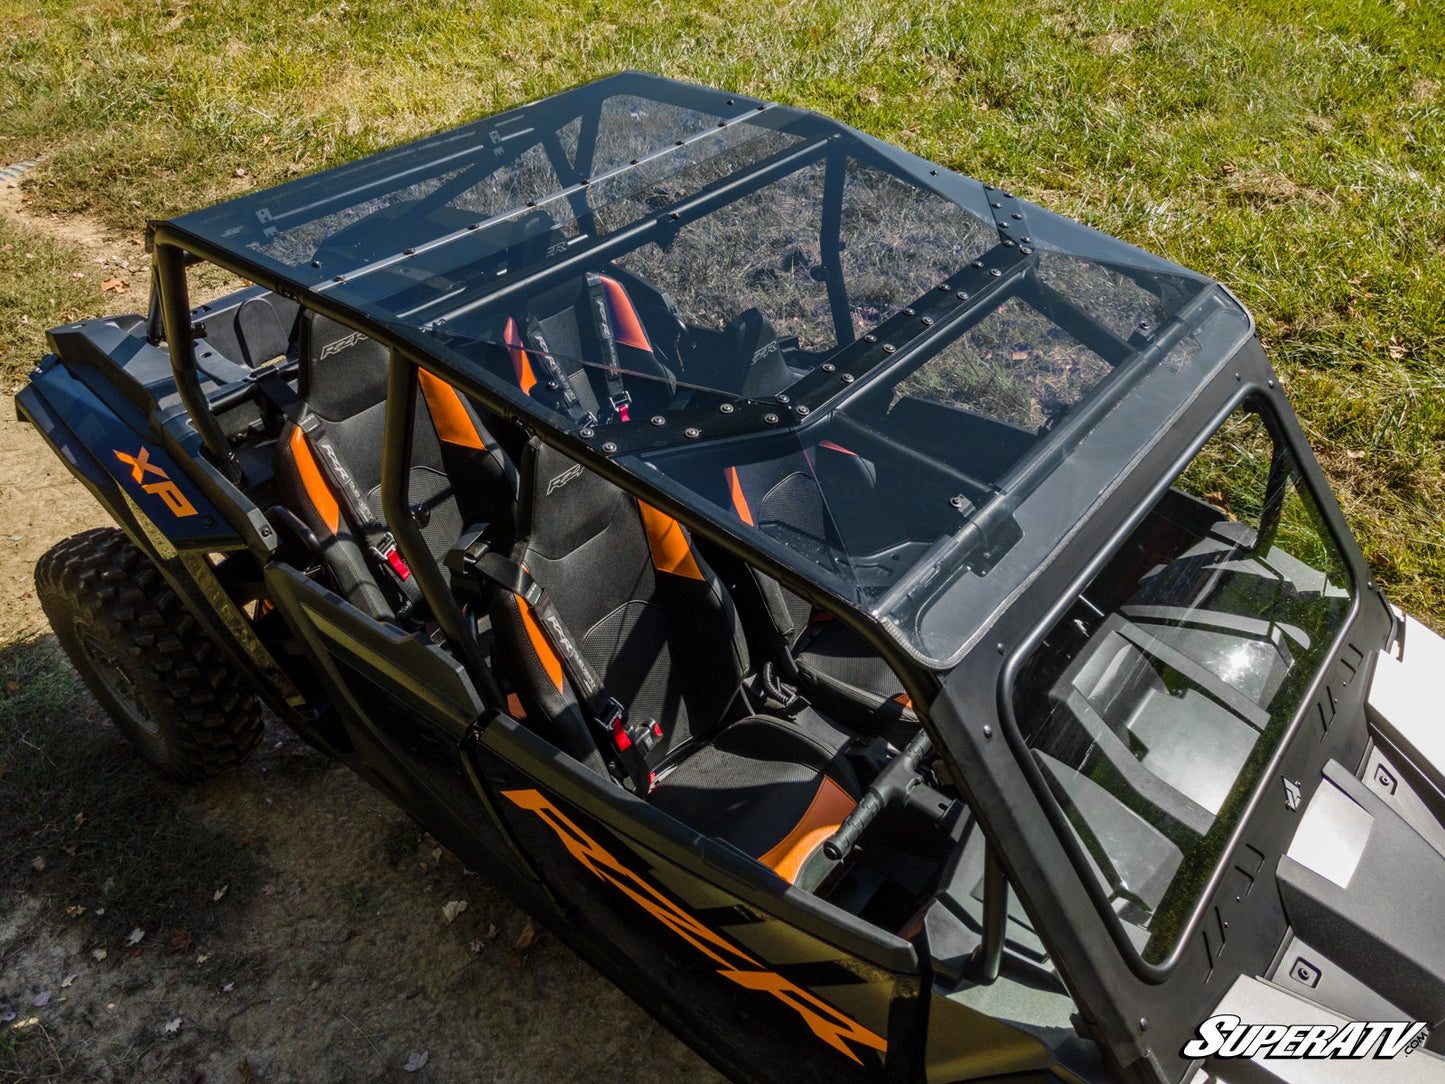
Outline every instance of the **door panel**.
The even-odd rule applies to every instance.
[[[480,699],[462,666],[444,650],[397,626],[373,619],[283,562],[273,562],[265,568],[268,594],[304,641],[330,697],[344,719],[356,753],[349,763],[425,824],[441,840],[475,866],[494,865],[499,859],[514,872],[523,872],[512,847],[468,776],[461,750],[464,736],[481,711]]]
[[[491,720],[477,738],[476,763],[512,833],[568,910],[583,952],[659,1015],[676,1018],[707,1047],[723,1046],[747,1079],[855,1081],[904,1078],[911,1059],[919,988],[917,960],[911,945],[840,913],[830,922],[830,907],[790,888],[750,858],[728,846],[704,838],[569,759],[504,715]]]

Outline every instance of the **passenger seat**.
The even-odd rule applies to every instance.
[[[298,386],[300,403],[282,429],[276,447],[276,479],[283,504],[300,518],[320,543],[322,562],[341,596],[376,619],[391,619],[415,598],[409,567],[402,555],[387,551],[388,530],[381,514],[380,491],[389,356],[383,346],[363,334],[315,313],[302,316]],[[422,371],[408,481],[408,504],[433,556],[440,560],[469,523],[495,522],[508,531],[515,510],[516,472],[474,408],[446,381]]]
[[[726,840],[792,882],[808,860],[857,803],[862,788],[845,754],[853,737],[808,708],[792,719],[738,710],[738,690],[752,663],[730,595],[676,520],[636,500],[591,471],[574,472],[571,459],[535,443],[522,472],[521,523],[510,559],[544,589],[567,635],[611,696],[627,708],[630,721],[656,720],[656,743],[643,757],[656,786],[635,787],[646,800],[703,834]],[[521,594],[499,589],[491,612],[504,672],[512,676],[529,726],[584,764],[606,775],[626,748],[581,703],[572,678],[533,608]]]

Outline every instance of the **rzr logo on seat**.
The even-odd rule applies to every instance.
[[[132,479],[139,484],[144,492],[161,497],[169,509],[179,518],[195,515],[197,510],[176,484],[170,480],[167,472],[159,466],[150,462],[149,450],[143,445],[135,456],[130,456],[117,450],[113,452],[119,460],[130,466]],[[148,474],[155,474],[159,480],[148,483],[144,480]]]
[[[546,492],[548,496],[582,474],[583,468],[581,464],[575,464],[549,480]]]
[[[322,347],[318,360],[324,360],[360,343],[366,336],[360,332],[355,332],[328,343]]]

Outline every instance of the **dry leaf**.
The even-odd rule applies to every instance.
[[[196,958],[196,965],[204,965],[210,958],[210,954],[199,953]]]
[[[84,914],[86,909],[81,905],[71,905],[66,908],[66,915],[73,918],[78,917]]]
[[[453,922],[459,914],[466,910],[469,903],[465,900],[454,900],[446,903],[442,908],[445,921],[449,924]]]
[[[1400,360],[1404,358],[1408,352],[1406,347],[1399,341],[1398,337],[1391,335],[1390,344],[1387,349],[1390,357],[1394,360]]]
[[[255,1084],[256,1080],[255,1071],[248,1059],[243,1059],[237,1066],[237,1072],[239,1084]]]
[[[31,866],[38,872],[42,872],[45,870],[46,866],[45,860],[41,856],[37,856],[32,861]]]
[[[61,986],[63,988],[70,988],[78,977],[78,973],[69,975],[62,979]]]
[[[46,1006],[50,1001],[52,997],[52,991],[46,990],[36,995],[31,1002],[32,1006],[38,1008]]]
[[[480,954],[484,946],[483,940],[479,938],[471,940],[469,947],[471,952],[475,954]]]
[[[127,281],[117,277],[113,277],[103,281],[100,285],[100,290],[102,293],[112,291],[118,294],[126,292],[130,286]]]
[[[489,924],[486,934],[486,939],[489,940],[495,939],[498,935],[500,929],[494,924]]]
[[[137,927],[132,930],[127,938],[127,945],[132,946],[139,944],[145,938],[145,931],[141,928]]]
[[[227,883],[216,890],[213,895],[213,901],[219,902],[227,893],[229,886]]]
[[[183,1022],[181,1017],[176,1017],[167,1022],[162,1029],[165,1034],[174,1034],[180,1030]]]
[[[91,951],[92,958],[97,961],[102,961],[106,959],[108,954],[106,949],[102,948],[97,948]]]
[[[537,931],[530,917],[513,947],[513,951],[517,953],[524,953],[531,948],[537,938]]]
[[[411,1073],[418,1071],[426,1065],[429,1058],[429,1052],[424,1050],[417,1052],[412,1052],[407,1061],[403,1067],[404,1071]]]

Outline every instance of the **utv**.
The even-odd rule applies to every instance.
[[[309,743],[353,767],[703,1054],[737,1080],[1316,1080],[1338,1054],[1381,1079],[1445,1079],[1432,1029],[1445,1017],[1445,733],[1427,700],[1445,645],[1389,607],[1348,530],[1242,308],[1219,284],[815,114],[645,75],[626,74],[151,227],[155,273],[149,312],[58,327],[18,406],[120,524],[64,541],[39,562],[36,585],[58,638],[125,734],[164,772],[193,780],[238,764],[257,745],[263,702]],[[221,270],[242,280],[233,293],[196,305],[191,292]]]

